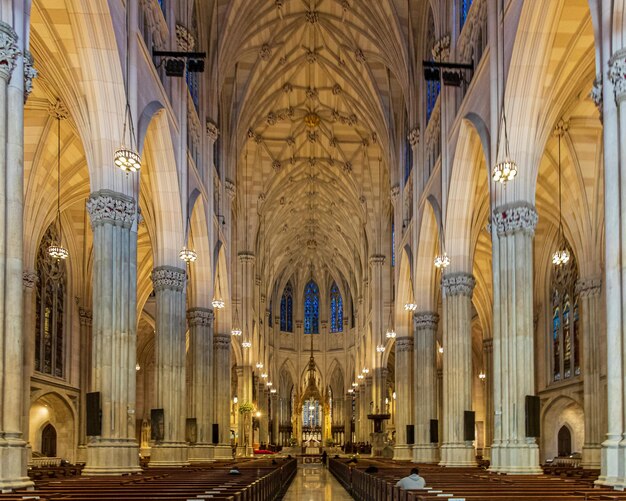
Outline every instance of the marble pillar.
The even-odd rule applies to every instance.
[[[88,443],[86,467],[82,470],[84,475],[114,475],[140,471],[135,430],[136,367],[136,293],[137,211],[135,199],[106,189],[92,193],[86,205],[91,219],[94,253],[92,277],[93,306],[90,392],[100,392],[101,416],[101,434],[90,439]]]
[[[525,399],[527,395],[535,395],[533,312],[533,253],[532,242],[538,217],[534,207],[524,201],[497,207],[492,213],[492,248],[494,292],[494,302],[499,307],[494,307],[493,336],[493,392],[495,415],[490,470],[501,473],[518,474],[538,474],[542,471],[539,465],[539,450],[534,437],[526,437]]]
[[[213,311],[207,308],[198,307],[187,310],[187,318],[189,329],[189,347],[191,363],[191,381],[192,417],[196,419],[196,428],[197,432],[196,443],[188,449],[188,458],[190,463],[199,463],[213,460],[212,428],[213,392]]]
[[[156,381],[156,407],[163,410],[164,418],[163,440],[156,441],[151,451],[150,467],[164,467],[188,465],[188,446],[185,439],[186,423],[186,332],[185,314],[186,270],[169,266],[159,266],[152,271],[152,278],[156,299],[156,345],[155,349]]]
[[[438,419],[437,404],[437,385],[435,352],[436,348],[436,336],[439,314],[432,312],[419,312],[414,314],[414,381],[415,443],[413,450],[413,462],[432,463],[438,462],[439,458],[438,443],[430,443],[430,421]]]
[[[230,443],[230,416],[231,394],[231,358],[230,354],[231,348],[231,336],[227,334],[217,333],[213,337],[214,376],[213,394],[214,422],[218,425],[219,437],[219,443],[215,445],[214,454],[214,459],[232,459],[232,449]]]
[[[493,441],[494,404],[493,399],[493,338],[487,338],[483,340],[483,356],[484,370],[486,378],[484,391],[485,401],[485,446],[483,450],[483,459],[491,459],[491,445]]]
[[[81,358],[79,372],[80,401],[79,412],[79,425],[78,448],[77,455],[78,461],[86,461],[87,457],[87,445],[86,424],[87,420],[86,413],[86,394],[89,387],[89,380],[91,364],[91,339],[92,317],[92,312],[89,308],[79,307],[80,333],[80,352],[87,355]]]
[[[473,442],[464,440],[464,412],[472,410],[472,355],[471,332],[472,307],[471,301],[475,280],[471,274],[463,273],[446,273],[442,278],[443,316],[443,424],[443,436],[440,465],[452,467],[471,466],[476,464]]]
[[[31,378],[34,372],[35,346],[35,330],[36,316],[35,312],[36,306],[36,290],[38,279],[37,274],[33,271],[24,271],[23,275],[24,327],[24,360],[23,364],[24,394],[23,400],[22,423],[23,435],[25,438],[29,437],[30,424],[31,388]],[[28,443],[28,450],[27,456],[29,461],[32,454],[32,444]]]
[[[412,445],[407,444],[406,426],[413,422],[412,415],[413,400],[412,391],[413,371],[413,359],[414,343],[412,337],[400,337],[396,338],[395,371],[395,387],[397,406],[396,405],[395,425],[396,431],[394,453],[394,459],[399,460],[410,460],[412,457]]]
[[[576,285],[581,304],[582,319],[582,345],[580,352],[583,358],[584,423],[585,427],[584,435],[585,439],[582,451],[582,459],[581,464],[583,468],[594,469],[600,468],[601,459],[602,423],[602,387],[600,379],[601,371],[600,345],[601,307],[601,281],[599,277],[580,279]]]
[[[6,23],[0,21],[0,330],[0,400],[3,404],[0,408],[0,492],[32,487],[33,483],[25,473],[29,452],[23,432],[22,410],[24,406],[23,349],[24,338],[23,321],[23,182],[24,178],[23,163],[24,147],[23,143],[24,127],[23,121],[24,99],[24,59],[22,55],[24,37],[19,38],[16,32]]]

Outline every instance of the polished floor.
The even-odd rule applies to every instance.
[[[285,501],[347,501],[352,499],[348,493],[334,477],[320,463],[315,464],[309,464],[299,465],[297,474],[283,499]]]

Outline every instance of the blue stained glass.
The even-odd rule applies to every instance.
[[[191,72],[187,71],[186,74],[186,80],[187,84],[192,100],[197,112],[199,109],[199,73],[195,72]]]
[[[334,281],[330,291],[331,320],[331,332],[335,333],[343,331],[343,308],[342,297],[339,289],[336,283]]]
[[[305,288],[304,311],[304,334],[315,334],[319,333],[319,289],[316,283],[312,280],[310,280]]]
[[[461,31],[467,19],[470,8],[472,4],[472,0],[461,0],[459,1],[460,13],[460,28],[459,28]]]
[[[440,81],[439,80],[435,81],[426,81],[426,87],[427,101],[426,105],[427,117],[427,123],[430,118],[435,106],[438,97],[440,92]]]
[[[293,332],[293,291],[292,287],[291,282],[288,282],[284,289],[283,294],[281,299],[280,322],[280,330],[284,332]]]
[[[558,307],[555,307],[553,315],[552,337],[553,349],[553,380],[558,382],[561,378],[560,367],[560,344],[559,340],[560,328],[560,311]]]

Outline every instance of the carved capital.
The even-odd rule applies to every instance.
[[[450,35],[446,34],[438,40],[435,43],[432,49],[432,53],[434,60],[438,62],[442,62],[446,61],[449,57],[450,51]]]
[[[234,183],[230,180],[226,179],[224,183],[224,188],[226,193],[230,198],[231,200],[235,198],[236,191],[236,187]]]
[[[66,107],[58,97],[54,102],[49,104],[48,108],[48,112],[51,117],[55,119],[59,119],[63,120],[68,118],[69,112]]]
[[[259,55],[260,59],[264,61],[268,61],[271,58],[272,50],[268,43],[264,43],[260,48],[259,51]]]
[[[227,352],[230,350],[231,340],[230,336],[223,334],[215,334],[213,340],[214,349],[225,352]]]
[[[411,147],[414,148],[418,145],[420,137],[420,131],[419,127],[415,127],[409,131],[407,138]]]
[[[626,98],[626,49],[621,49],[615,52],[609,61],[609,65],[608,76],[614,87],[614,92],[616,101],[619,102],[625,98]]]
[[[8,82],[16,65],[18,57],[20,56],[20,51],[17,44],[18,36],[11,26],[6,23],[0,21],[0,77]]]
[[[137,217],[137,207],[134,199],[122,194],[107,190],[100,190],[100,191],[92,193],[87,202],[86,207],[91,219],[91,223],[93,228],[100,225],[107,224],[119,225],[130,229]]]
[[[254,252],[250,251],[242,251],[238,253],[238,257],[240,262],[246,264],[251,264],[255,262],[255,256]]]
[[[391,189],[390,194],[391,199],[394,203],[396,202],[398,198],[400,193],[400,189],[398,185],[394,185]]]
[[[439,315],[435,312],[416,312],[414,315],[414,326],[416,330],[436,330],[438,323],[439,319]]]
[[[184,26],[180,24],[176,24],[176,37],[178,50],[184,52],[189,52],[193,51],[196,45],[196,40],[192,33]]]
[[[214,318],[214,314],[212,310],[207,308],[198,307],[194,308],[190,308],[187,312],[187,319],[189,326],[211,326]]]
[[[297,329],[301,329],[303,326],[303,321],[301,320],[296,320],[295,323]]]
[[[80,324],[84,326],[91,326],[92,324],[92,312],[91,310],[86,308],[80,307],[79,310],[79,314]]]
[[[412,352],[413,350],[413,338],[411,337],[401,337],[396,339],[396,352]]]
[[[218,126],[217,128],[217,124],[212,121],[207,119],[206,126],[206,131],[209,138],[213,143],[218,139],[220,132]]]
[[[34,59],[31,53],[27,49],[24,53],[24,102],[26,102],[33,88],[33,80],[37,77],[38,73],[34,66]]]
[[[24,271],[23,274],[23,287],[29,289],[33,289],[36,285],[38,281],[38,275],[33,271]]]
[[[185,289],[186,273],[184,269],[168,266],[162,266],[153,269],[151,276],[154,288],[155,291],[170,290],[181,292]]]
[[[485,354],[491,354],[493,350],[493,338],[486,338],[484,339],[483,340],[483,350]]]
[[[598,74],[594,80],[592,88],[590,92],[590,97],[593,101],[599,111],[601,122],[602,120],[603,96],[603,79],[602,74]]]
[[[579,279],[576,283],[576,292],[585,297],[595,297],[600,295],[601,289],[602,281],[600,277],[592,277],[594,278]]]
[[[384,264],[385,260],[385,255],[376,254],[371,256],[370,255],[369,263],[372,265],[378,265],[382,266]]]
[[[513,234],[520,231],[532,236],[534,233],[538,220],[538,214],[533,206],[525,203],[519,204],[509,204],[496,208],[492,215],[492,224],[496,229],[499,237]]]
[[[463,296],[471,297],[476,283],[474,277],[470,274],[459,272],[461,273],[453,273],[447,274],[442,277],[442,292],[444,297],[449,297],[462,295]]]

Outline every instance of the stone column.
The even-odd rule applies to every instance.
[[[465,273],[447,273],[442,278],[443,316],[443,424],[443,436],[440,466],[475,466],[475,452],[471,441],[464,441],[464,411],[472,410],[472,361],[471,328],[472,308],[471,299],[475,283],[473,275]]]
[[[24,271],[23,276],[24,326],[23,330],[24,334],[24,355],[23,370],[24,389],[22,427],[25,440],[28,440],[30,427],[31,385],[31,378],[34,372],[35,344],[35,334],[38,327],[35,325],[36,317],[36,297],[35,293],[38,280],[37,274],[33,271]],[[32,444],[28,443],[28,461],[32,453]]]
[[[585,440],[582,451],[582,460],[581,464],[584,468],[595,469],[600,468],[601,458],[601,443],[603,434],[602,425],[602,388],[600,379],[601,369],[600,347],[601,305],[601,281],[599,277],[585,279],[580,279],[577,284],[577,288],[581,303],[582,319],[582,345],[580,349],[583,359],[583,375]]]
[[[281,404],[278,397],[278,393],[272,393],[270,390],[271,406],[271,442],[273,445],[277,445],[281,444],[279,432],[280,416],[280,412],[279,408]]]
[[[82,471],[84,475],[113,475],[140,471],[135,430],[136,367],[136,300],[137,212],[135,199],[106,189],[92,193],[87,203],[92,225],[94,254],[92,276],[93,319],[92,324],[92,362],[90,391],[100,393],[101,407],[101,435],[91,438],[88,444],[86,468]]]
[[[413,448],[413,461],[423,463],[434,463],[438,461],[438,443],[430,443],[430,421],[438,419],[436,363],[435,355],[436,347],[436,336],[439,314],[432,312],[419,312],[414,315],[415,336],[414,341],[414,376],[415,444]]]
[[[150,467],[179,466],[188,464],[188,447],[185,439],[186,415],[186,378],[185,373],[186,351],[185,306],[186,284],[186,270],[169,266],[159,266],[152,271],[152,279],[156,296],[156,357],[156,407],[164,410],[164,421],[163,440],[156,442],[151,449]]]
[[[491,459],[491,445],[493,441],[494,404],[493,399],[493,338],[487,338],[483,340],[483,353],[484,371],[486,376],[484,389],[485,393],[485,446],[483,450],[483,459]]]
[[[196,444],[189,448],[188,458],[190,463],[211,461],[213,457],[212,433],[213,397],[213,311],[207,308],[198,307],[187,310],[187,319],[189,327],[189,348],[191,361],[192,415],[196,419],[197,439]]]
[[[238,414],[238,446],[237,455],[247,457],[253,455],[252,444],[252,428],[251,415],[248,413]],[[241,367],[236,367],[238,382],[238,397],[240,406],[245,403],[252,403],[252,367],[248,365]]]
[[[24,403],[23,345],[24,341],[23,320],[23,184],[24,177],[23,160],[24,65],[21,50],[24,42],[7,23],[0,22],[0,330],[0,403],[0,491],[31,487],[33,483],[25,473],[29,451],[23,433],[22,411]]]
[[[79,420],[79,432],[78,459],[82,461],[86,461],[87,452],[86,447],[87,442],[86,427],[87,418],[86,415],[86,396],[89,385],[89,376],[91,365],[91,341],[92,313],[90,309],[79,307],[80,331],[80,352],[87,355],[81,358],[79,379],[80,395]]]
[[[354,393],[346,393],[344,409],[344,444],[352,441],[352,435],[351,431],[352,421],[352,406],[354,397]]]
[[[372,288],[372,311],[371,315],[372,333],[372,349],[375,350],[378,345],[386,345],[386,340],[384,334],[382,305],[383,303],[383,267],[385,260],[385,256],[380,254],[371,256],[369,261],[371,267],[372,279],[370,284]],[[384,400],[385,396],[385,382],[382,378],[382,371],[383,367],[384,353],[380,353],[376,352],[374,359],[374,365],[371,371],[371,398],[367,401],[366,414],[383,412],[385,408]],[[373,401],[373,406],[370,411],[370,401]],[[369,438],[369,431],[367,435]]]
[[[492,214],[492,230],[494,302],[498,307],[494,308],[493,335],[493,369],[492,374],[495,415],[493,444],[491,450],[491,470],[499,473],[538,474],[542,472],[539,466],[539,451],[534,437],[526,437],[525,426],[525,397],[535,393],[534,369],[533,296],[533,253],[532,242],[537,220],[535,208],[524,201],[497,207]]]
[[[395,372],[395,384],[396,398],[399,403],[396,407],[395,425],[396,431],[394,453],[394,459],[399,460],[410,460],[412,457],[412,445],[407,445],[406,426],[413,422],[411,409],[413,405],[412,391],[413,371],[412,363],[414,344],[412,337],[401,337],[396,339]]]
[[[231,370],[230,364],[231,338],[229,334],[216,333],[213,340],[214,372],[213,381],[215,381],[213,397],[214,415],[214,422],[218,424],[219,432],[219,444],[215,446],[214,455],[214,459],[232,459],[232,449],[230,443]]]
[[[267,445],[269,442],[269,423],[268,404],[269,392],[263,387],[265,386],[261,380],[261,384],[259,384],[258,397],[258,409],[261,413],[259,421],[259,443],[263,443]]]

